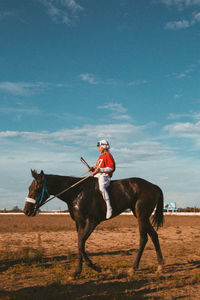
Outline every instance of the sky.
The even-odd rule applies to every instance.
[[[99,155],[96,145],[99,140],[106,139],[111,143],[111,152],[115,159],[117,168],[113,180],[131,177],[141,177],[158,185],[162,188],[166,202],[177,202],[177,207],[200,206],[200,83],[200,0],[28,0],[0,0],[0,162],[0,209],[4,208],[23,207],[32,179],[30,170],[35,169],[50,174],[79,176],[87,170],[80,160],[81,155],[91,165],[95,165]],[[58,199],[53,199],[43,209],[65,209],[67,205]]]

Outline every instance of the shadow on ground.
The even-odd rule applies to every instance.
[[[83,282],[80,278],[75,281],[65,284],[55,283],[45,286],[33,286],[19,289],[15,291],[0,291],[0,299],[3,300],[59,300],[97,300],[127,300],[134,299],[132,300],[167,299],[162,296],[156,296],[156,294],[159,290],[159,295],[168,295],[169,291],[169,286],[161,285],[157,286],[151,284],[151,275],[148,277],[128,278],[124,273],[123,278],[123,282],[117,279],[111,280],[108,279],[99,281],[97,280],[88,280],[87,282]],[[168,266],[163,274],[159,276],[159,281],[163,281],[165,277],[171,276],[171,268],[175,268],[177,264]],[[183,288],[185,286],[185,282],[183,279],[179,284],[179,288]],[[183,296],[173,297],[173,299],[186,299],[186,294]],[[179,264],[178,267],[183,268],[185,264]],[[144,268],[139,274],[141,275],[145,270]],[[145,272],[151,274],[148,269]]]
[[[75,253],[71,253],[70,255],[55,256],[47,257],[42,256],[42,257],[29,258],[11,259],[0,260],[0,273],[6,271],[8,268],[12,267],[21,263],[25,263],[29,264],[39,262],[44,263],[48,266],[52,265],[54,262],[65,261],[66,265],[67,264],[69,260],[71,263],[71,259],[75,259],[79,256]],[[135,249],[131,249],[127,250],[121,250],[113,251],[89,253],[88,252],[88,256],[95,256],[116,255],[131,255],[132,253],[138,251]]]
[[[51,300],[55,299],[57,300],[61,299],[70,300],[74,300],[89,299],[102,300],[106,299],[111,300],[119,300],[132,299],[136,300],[143,299],[151,299],[146,295],[154,292],[158,289],[154,289],[144,288],[147,283],[145,280],[135,281],[119,282],[110,282],[100,283],[92,281],[80,284],[69,284],[65,285],[53,284],[46,287],[41,287],[37,286],[26,288],[20,289],[16,291],[0,291],[0,300],[8,300],[10,299],[15,300],[21,299],[19,300]],[[162,299],[159,297],[153,297],[153,299]],[[137,289],[142,289],[136,292]]]
[[[159,291],[159,294],[164,294],[168,293],[168,287],[164,285],[156,286],[151,284],[151,276],[147,277],[151,272],[149,268],[145,269],[142,269],[140,275],[144,273],[148,275],[144,277],[139,276],[134,278],[129,278],[124,274],[121,281],[119,280],[121,277],[116,278],[109,281],[109,279],[93,280],[89,279],[86,283],[81,278],[66,284],[62,284],[57,282],[46,286],[33,286],[12,291],[0,290],[0,299],[3,300],[57,300],[61,299],[70,300],[125,300],[134,299],[132,300],[149,299],[164,299],[163,297],[149,296],[155,294]],[[178,263],[165,265],[163,275],[159,276],[159,280],[163,281],[167,279],[167,277],[173,276],[173,274],[183,270],[192,270],[199,269],[200,265],[200,260],[196,261],[192,261],[187,263]],[[42,258],[42,262],[46,264],[46,267],[55,263],[55,261],[62,261],[66,263],[70,258],[67,256],[56,256],[47,258],[49,257]],[[91,253],[90,256],[109,255],[116,255],[120,254],[129,255],[136,250],[134,249],[123,251],[115,251],[95,253]],[[5,264],[0,268],[3,272],[3,266],[7,268],[11,267],[11,263],[14,265],[20,262],[18,261],[7,261],[7,262],[2,260],[0,262]],[[178,283],[180,289],[185,286],[186,273]],[[172,299],[185,299],[186,295],[184,297],[180,296],[177,298]],[[71,255],[76,259],[76,253]],[[42,276],[41,278],[41,285],[42,283]]]

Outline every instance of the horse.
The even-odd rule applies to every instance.
[[[35,170],[31,170],[33,180],[29,188],[29,192],[25,202],[24,211],[25,215],[30,216],[35,216],[40,208],[48,199],[52,195],[56,195],[60,199],[67,203],[71,218],[75,221],[78,238],[78,264],[74,274],[74,278],[82,272],[83,259],[87,265],[98,272],[102,269],[92,262],[85,251],[85,243],[98,224],[106,220],[106,205],[98,186],[98,179],[91,176],[85,180],[78,184],[81,178],[69,176],[65,176],[46,174],[42,171],[38,174]],[[154,227],[157,229],[162,226],[164,221],[163,210],[163,192],[158,186],[141,178],[133,178],[116,180],[112,180],[108,189],[110,197],[111,205],[113,210],[111,219],[128,209],[132,211],[138,222],[140,238],[139,249],[131,271],[138,269],[140,260],[149,235],[154,245],[157,256],[158,264],[158,270],[162,269],[164,262],[159,242],[158,235]],[[63,193],[59,193],[67,188],[68,187],[67,191]],[[76,185],[76,187],[70,189],[71,185]],[[152,214],[152,219],[149,219]]]

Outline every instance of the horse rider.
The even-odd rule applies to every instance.
[[[115,169],[115,162],[113,157],[109,151],[110,147],[109,142],[106,140],[102,140],[97,143],[97,145],[98,149],[101,154],[98,159],[95,167],[93,167],[89,168],[89,171],[92,171],[94,177],[98,178],[99,188],[102,194],[104,200],[106,204],[107,210],[106,215],[106,219],[109,219],[112,215],[112,208],[110,202],[109,194],[108,193],[107,188],[110,184],[111,178]]]

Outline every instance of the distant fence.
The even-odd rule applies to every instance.
[[[170,215],[185,216],[200,216],[200,212],[164,212],[164,215]]]
[[[200,216],[200,212],[164,212],[164,215],[168,215],[185,216]],[[69,215],[69,212],[41,212],[38,214],[43,215]],[[9,212],[7,213],[0,213],[0,217],[2,215],[23,215],[25,214],[21,212],[17,213],[13,212]],[[120,215],[132,215],[132,212],[125,212]]]

